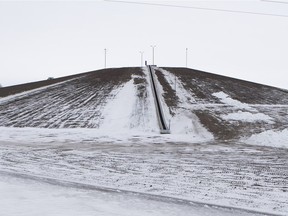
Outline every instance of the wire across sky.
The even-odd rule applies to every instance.
[[[288,4],[288,2],[281,1],[267,0],[260,0],[264,2],[274,3],[287,4]]]
[[[103,0],[107,2],[120,3],[135,4],[144,5],[157,6],[170,7],[179,8],[192,9],[199,10],[214,11],[231,13],[246,14],[255,15],[270,16],[279,17],[283,17],[288,18],[288,15],[278,14],[268,13],[264,13],[256,12],[235,10],[223,9],[214,8],[198,7],[193,6],[177,5],[166,4],[145,2],[127,1],[109,0]],[[261,0],[263,1],[277,3],[275,2],[280,3],[279,1],[277,1]],[[288,5],[288,2],[281,2],[282,3],[287,3]]]

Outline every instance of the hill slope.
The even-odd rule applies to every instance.
[[[97,128],[106,124],[105,121],[112,121],[110,125],[116,124],[119,119],[127,118],[131,117],[131,123],[137,124],[144,124],[148,118],[144,119],[138,111],[144,111],[148,109],[149,103],[147,100],[147,95],[150,89],[147,90],[147,82],[141,69],[139,68],[124,68],[120,69],[110,69],[81,74],[65,80],[60,80],[52,85],[47,86],[24,92],[8,97],[1,98],[0,125],[7,127],[29,127],[52,128]],[[114,103],[118,100],[124,100],[125,107],[133,106],[137,106],[137,117],[135,108],[131,116],[123,116],[124,111],[119,108],[118,119],[112,120],[114,113],[109,108],[112,102]],[[33,84],[28,84],[25,87],[30,90]],[[122,97],[120,99],[116,97],[119,93]],[[137,123],[133,119],[133,115],[137,119]],[[122,91],[126,92],[128,95],[123,95]],[[125,100],[129,97],[128,104]],[[106,114],[104,110],[111,113]],[[0,90],[5,92],[5,88]],[[15,89],[19,88],[16,85]]]
[[[224,140],[231,139],[238,139],[243,136],[247,136],[269,130],[284,130],[288,125],[288,91],[276,88],[254,83],[213,74],[184,68],[165,68],[156,70],[159,81],[163,87],[163,95],[168,106],[171,115],[176,115],[184,110],[192,115],[196,115],[202,124],[218,139]]]
[[[0,126],[7,127],[69,128],[93,128],[108,131],[112,133],[119,130],[149,132],[158,133],[157,119],[151,89],[149,75],[146,68],[120,68],[118,69],[106,69],[52,80],[9,87],[0,89],[0,95],[5,96],[0,99]],[[238,139],[270,130],[282,132],[288,127],[288,91],[258,84],[185,68],[159,68],[155,67],[156,81],[166,117],[170,124],[172,134],[184,134],[192,139],[210,140],[214,139],[225,140]]]

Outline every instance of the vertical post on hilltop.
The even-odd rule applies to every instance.
[[[145,52],[141,51],[139,52],[141,55],[141,67],[143,67],[143,53]]]
[[[152,49],[152,65],[154,65],[154,48],[157,46],[155,45],[151,45]]]
[[[105,47],[104,52],[104,68],[106,68],[106,64],[107,58],[106,60],[107,50]]]
[[[175,96],[177,92],[176,91],[176,86],[177,88],[176,81],[176,74],[174,74],[175,82],[174,80],[175,84]],[[174,73],[175,73],[175,72],[174,71]]]
[[[186,48],[186,69],[188,66],[188,48]]]

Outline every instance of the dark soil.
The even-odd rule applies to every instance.
[[[164,76],[159,70],[155,69],[154,70],[158,80],[164,91],[164,95],[163,96],[167,105],[168,105],[170,112],[170,114],[173,116],[175,114],[174,112],[177,107],[179,98],[178,97],[176,94],[175,90],[173,90],[171,86],[167,81]]]
[[[97,128],[102,117],[101,109],[107,101],[112,90],[127,82],[131,79],[132,74],[137,75],[143,73],[139,68],[121,68],[117,69],[107,69],[80,74],[63,78],[19,85],[0,89],[0,95],[8,95],[25,91],[59,82],[66,81],[57,85],[47,86],[47,88],[33,91],[22,96],[16,97],[0,104],[0,126],[26,127],[63,128],[85,127],[86,128]]]
[[[8,87],[0,88],[0,97],[3,97],[35,89],[35,90],[21,96],[16,96],[6,101],[2,101],[0,105],[0,126],[26,127],[65,128],[81,127],[88,128],[97,128],[101,122],[102,117],[102,109],[112,96],[111,92],[132,79],[136,88],[137,100],[137,109],[147,112],[147,88],[149,87],[146,76],[143,72],[141,68],[119,68],[117,69],[105,69],[54,79]],[[288,106],[278,106],[281,105],[288,105],[288,91],[276,88],[196,70],[184,68],[163,68],[176,76],[180,81],[192,100],[187,99],[191,105],[204,105],[200,108],[191,108],[191,113],[196,114],[202,125],[214,134],[215,138],[221,140],[226,140],[237,139],[244,135],[245,136],[271,129],[282,130],[288,127]],[[230,106],[225,106],[220,100],[211,94],[220,91],[224,92],[232,98],[253,107],[258,112],[270,116],[273,120],[273,125],[266,122],[251,122],[231,121],[223,120],[220,115],[241,111],[246,112],[247,110],[236,109]],[[155,72],[159,83],[162,87],[164,92],[164,99],[170,110],[171,115],[175,115],[177,109],[181,109],[181,105],[177,93],[167,81],[162,72],[156,68]],[[135,111],[134,118],[145,118]],[[41,89],[36,88],[47,86],[47,88]]]
[[[190,94],[193,99],[190,105],[197,104],[210,104],[211,106],[204,107],[200,109],[196,108],[190,111],[195,114],[196,114],[202,124],[206,128],[212,133],[216,139],[223,140],[239,139],[243,136],[250,136],[250,135],[272,129],[281,130],[288,127],[288,106],[281,107],[277,105],[288,105],[288,91],[286,90],[241,80],[209,73],[186,68],[163,68],[176,76],[182,83],[184,87]],[[221,91],[224,92],[233,99],[247,104],[257,111],[273,118],[273,124],[262,121],[249,122],[237,121],[231,121],[223,120],[220,115],[241,111],[245,112],[246,110],[236,109],[230,106],[216,106],[223,104],[219,99],[211,94]],[[175,92],[172,92],[167,81],[163,81],[164,78],[160,71],[156,71],[159,81],[164,88],[165,93],[164,93],[167,104],[172,110],[178,102]]]
[[[288,104],[288,90],[285,90],[255,83],[232,78],[228,77],[205,72],[186,68],[162,68],[176,75],[183,83],[186,89],[187,89],[194,95],[196,100],[200,102],[213,103],[220,103],[219,99],[212,96],[213,93],[221,91],[231,96],[232,99],[238,100],[244,103],[255,104]]]

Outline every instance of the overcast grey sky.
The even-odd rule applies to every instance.
[[[120,3],[108,1],[13,1],[6,1],[0,0],[0,83],[5,86],[45,79],[49,77],[58,77],[87,71],[100,69],[104,67],[104,49],[107,48],[107,67],[141,66],[141,56],[139,51],[144,51],[144,59],[152,64],[152,50],[150,45],[156,45],[155,52],[155,65],[164,66],[185,67],[185,49],[188,48],[188,67],[288,89],[288,5],[286,0],[281,3],[257,0],[244,1],[134,1],[193,7],[272,14],[286,16],[270,16],[197,9],[138,4]]]

